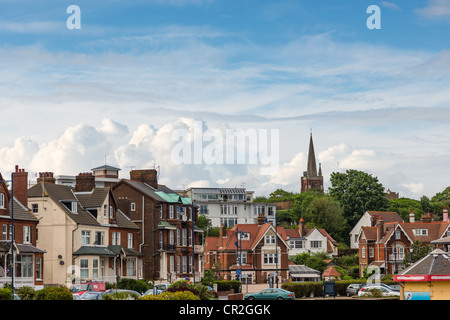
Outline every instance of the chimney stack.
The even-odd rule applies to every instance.
[[[26,207],[28,206],[28,173],[23,169],[19,169],[19,165],[15,165],[15,173],[14,171],[12,175],[13,183],[13,189],[14,197],[22,204]]]
[[[55,184],[56,180],[53,176],[53,172],[40,172],[39,174],[39,178],[37,179],[37,183],[45,182]]]
[[[258,214],[257,219],[257,225],[260,226],[264,224],[266,219],[264,214]]]
[[[305,236],[305,223],[302,217],[301,217],[299,221],[299,229],[300,235],[301,237]]]
[[[92,191],[95,187],[95,178],[93,174],[91,173],[79,173],[76,177],[76,181],[75,192],[88,192]]]
[[[410,223],[414,223],[415,221],[415,215],[413,209],[411,209],[409,216]]]
[[[443,210],[443,221],[445,222],[449,222],[448,211],[448,209],[446,205]]]
[[[421,218],[421,221],[424,223],[429,223],[433,221],[433,215],[430,213],[424,213]]]
[[[384,221],[380,218],[382,217],[378,217],[378,220],[376,225],[377,237],[377,242],[380,242],[382,238],[384,235]]]
[[[142,182],[146,183],[155,189],[159,188],[158,187],[157,174],[157,170],[155,169],[145,169],[141,170],[134,170],[130,171],[130,180]]]

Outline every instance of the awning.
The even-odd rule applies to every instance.
[[[299,278],[320,278],[320,275],[319,275],[315,273],[290,273],[291,278],[292,277]]]

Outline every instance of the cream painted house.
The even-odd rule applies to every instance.
[[[109,188],[94,188],[93,184],[91,191],[78,191],[68,186],[45,182],[40,182],[28,190],[28,201],[34,215],[39,221],[37,247],[45,250],[44,284],[68,284],[72,282],[88,280],[95,280],[115,282],[117,276],[123,277],[128,274],[136,278],[140,273],[138,268],[143,266],[140,259],[141,254],[135,250],[138,227],[128,219],[124,215],[117,207],[111,192]]]

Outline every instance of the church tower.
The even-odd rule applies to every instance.
[[[319,170],[317,171],[316,161],[313,142],[312,133],[310,135],[310,139],[308,155],[307,167],[307,171],[303,171],[303,175],[301,178],[301,192],[308,190],[317,190],[324,191],[323,184],[323,179],[321,165],[319,162]]]

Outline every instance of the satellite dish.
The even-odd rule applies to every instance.
[[[182,221],[185,222],[187,221],[187,215],[186,214],[182,214]]]

